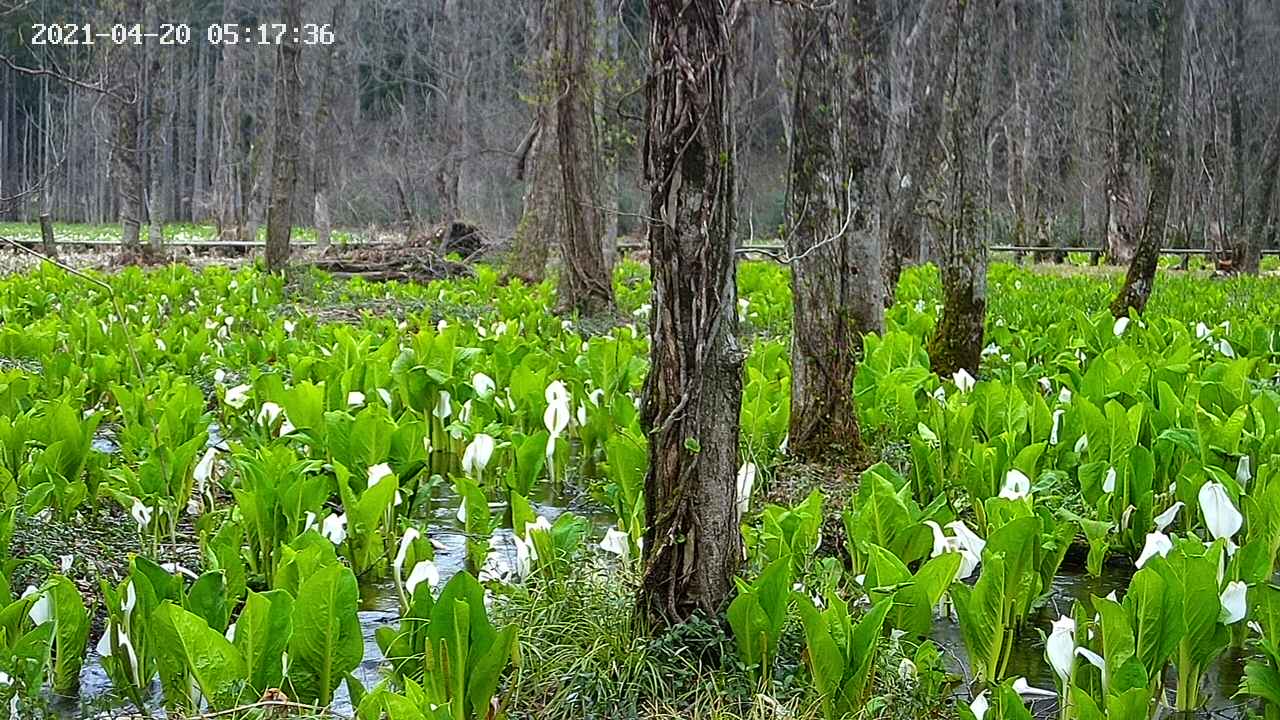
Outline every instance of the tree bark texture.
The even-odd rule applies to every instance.
[[[602,243],[603,227],[596,162],[598,145],[595,132],[592,69],[595,58],[594,0],[557,0],[557,143],[561,177],[564,230],[560,244],[562,265],[559,278],[560,308],[586,317],[610,311],[614,304],[611,269],[605,262]]]
[[[165,151],[167,144],[166,133],[171,124],[168,115],[170,111],[167,94],[172,83],[166,81],[168,69],[162,61],[163,48],[159,47],[158,43],[148,42],[146,46],[147,70],[146,96],[148,101],[147,114],[147,140],[146,155],[148,167],[146,203],[148,222],[150,252],[158,254],[163,251],[163,231],[166,215],[163,198],[166,178],[170,171],[164,165]],[[154,0],[147,6],[148,27],[156,27],[160,21],[157,4]]]
[[[977,375],[983,346],[986,300],[988,253],[980,221],[981,207],[989,193],[988,177],[978,156],[987,148],[986,124],[983,120],[983,56],[986,50],[998,2],[969,3],[964,0],[949,0],[952,19],[950,31],[959,35],[948,81],[947,135],[940,215],[934,222],[939,241],[939,265],[942,284],[943,306],[929,349],[932,368],[939,375],[949,375],[962,368]]]
[[[312,150],[312,161],[314,204],[314,218],[317,248],[322,251],[331,245],[332,223],[330,208],[330,196],[335,150],[333,146],[336,134],[334,126],[333,109],[336,82],[333,76],[335,61],[340,49],[336,43],[322,49],[323,53],[319,76],[320,90],[313,121],[315,144]],[[346,0],[337,0],[334,5],[332,17],[332,27],[342,27]]]
[[[881,201],[881,233],[886,281],[885,301],[892,304],[899,278],[908,258],[920,258],[920,224],[918,205],[940,151],[939,135],[944,115],[944,91],[959,36],[952,26],[954,14],[946,10],[943,2],[925,2],[912,29],[897,50],[892,75],[903,88],[893,90],[896,100],[890,114]],[[930,40],[927,51],[922,53],[917,48],[926,37]]]
[[[301,124],[301,78],[300,69],[301,43],[285,41],[280,44],[277,52],[274,98],[274,126],[270,199],[267,213],[266,267],[269,272],[282,272],[289,262],[293,210],[296,192],[299,139]],[[284,22],[291,27],[299,27],[301,23],[301,0],[283,0]]]
[[[142,153],[139,134],[141,121],[143,60],[140,48],[129,43],[112,49],[108,60],[111,73],[114,78],[111,100],[115,118],[114,146],[112,150],[122,232],[122,252],[126,259],[136,255],[140,248],[140,226],[145,216]],[[142,0],[127,0],[125,14],[134,17],[142,17]]]
[[[646,523],[643,576],[637,609],[657,627],[681,623],[700,611],[711,616],[721,611],[735,589],[733,579],[742,559],[742,540],[736,512],[736,475],[739,459],[739,425],[743,354],[735,337],[737,317],[734,174],[731,99],[730,30],[741,3],[651,0],[650,70],[646,85],[647,127],[644,142],[645,178],[649,186],[648,233],[653,284],[650,373],[645,385],[641,419],[649,433],[649,466],[645,481]]]
[[[872,103],[866,84],[871,54],[864,46],[862,28],[874,25],[874,3],[846,0],[824,9],[797,7],[787,11],[794,71],[793,125],[787,243],[793,294],[792,370],[789,451],[803,460],[833,454],[853,456],[862,448],[853,395],[853,382],[864,333],[883,331],[884,291],[880,244],[869,223],[876,131],[871,127]]]
[[[533,125],[518,151],[515,170],[516,177],[524,182],[522,215],[514,231],[511,253],[507,261],[507,276],[520,278],[527,283],[534,284],[543,281],[550,246],[558,241],[564,231],[564,208],[559,199],[562,194],[556,134],[554,63],[555,38],[554,7],[544,3],[536,3],[530,7],[526,23],[529,39],[529,50],[525,69],[534,116]]]
[[[1137,248],[1127,273],[1124,285],[1112,304],[1111,311],[1115,317],[1127,316],[1131,310],[1143,312],[1152,291],[1160,252],[1165,234],[1175,169],[1176,140],[1178,133],[1185,25],[1186,0],[1165,0],[1161,5],[1160,20],[1164,23],[1161,47],[1161,63],[1159,101],[1154,131],[1148,153],[1151,182],[1146,214]]]
[[[1111,211],[1107,179],[1107,161],[1110,145],[1108,135],[1108,95],[1098,90],[1112,85],[1109,57],[1107,52],[1105,0],[1077,0],[1076,7],[1081,19],[1080,33],[1077,40],[1083,70],[1075,89],[1080,116],[1077,125],[1076,139],[1078,151],[1080,183],[1082,187],[1081,204],[1081,246],[1099,249],[1099,254],[1106,248]]]

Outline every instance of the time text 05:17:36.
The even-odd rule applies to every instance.
[[[202,29],[179,23],[162,23],[152,30],[140,23],[130,24],[95,25],[90,23],[35,23],[30,26],[32,33],[29,39],[30,45],[93,45],[99,43],[142,45],[150,41],[163,45],[183,45],[202,40],[215,45],[254,44],[272,45],[286,43],[310,45],[327,45],[335,42],[335,33],[330,25],[306,23],[296,26],[280,23],[243,24],[235,23],[213,24]]]

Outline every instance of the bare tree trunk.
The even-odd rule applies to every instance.
[[[795,61],[792,147],[787,241],[793,292],[792,370],[789,451],[804,460],[834,453],[854,457],[862,448],[852,390],[863,333],[883,331],[884,290],[879,239],[869,226],[868,199],[877,134],[871,120],[873,109],[867,84],[871,54],[865,47],[862,28],[875,26],[874,4],[850,0],[825,9],[797,7],[789,11],[791,54]]]
[[[556,104],[558,152],[561,175],[565,226],[560,246],[562,262],[559,286],[561,308],[586,316],[597,315],[613,308],[612,269],[605,264],[601,240],[603,225],[597,193],[596,142],[593,115],[591,64],[595,61],[593,0],[557,0],[557,85],[559,92]]]
[[[1146,214],[1137,249],[1128,270],[1124,285],[1110,307],[1116,317],[1128,315],[1131,310],[1143,311],[1152,291],[1161,247],[1165,234],[1174,174],[1174,156],[1178,131],[1181,94],[1186,0],[1164,0],[1161,5],[1160,19],[1164,22],[1161,59],[1159,106],[1149,154],[1151,185]]]
[[[319,74],[320,90],[313,122],[313,128],[316,145],[312,152],[313,187],[314,197],[314,219],[317,249],[323,251],[330,246],[332,230],[329,193],[335,153],[334,142],[335,137],[332,107],[336,83],[333,74],[334,61],[339,49],[336,43],[322,49],[323,55]],[[331,25],[335,28],[342,27],[346,0],[337,0],[334,4]]]
[[[1108,229],[1107,262],[1114,264],[1130,264],[1137,249],[1142,219],[1136,196],[1134,165],[1137,161],[1137,151],[1142,149],[1138,141],[1138,106],[1144,102],[1139,93],[1140,75],[1135,55],[1140,52],[1140,36],[1135,26],[1136,20],[1123,12],[1131,6],[1108,5],[1113,26],[1109,36],[1112,43],[1111,58],[1117,69],[1114,85],[1110,87],[1109,129],[1112,141],[1108,179],[1111,209],[1110,225]]]
[[[554,6],[548,3],[533,3],[529,8],[526,23],[529,51],[526,61],[526,73],[534,115],[534,123],[517,153],[515,176],[525,182],[522,215],[514,234],[511,253],[507,261],[506,274],[533,284],[543,281],[550,246],[562,236],[564,231],[564,205],[559,201],[561,187],[554,101],[556,94],[553,69],[555,61],[555,40]]]
[[[57,247],[51,217],[49,212],[46,208],[39,216],[39,222],[42,240],[42,252],[49,258],[57,259],[58,255]]]
[[[943,91],[958,40],[957,32],[951,27],[952,13],[943,11],[939,3],[926,1],[915,24],[903,46],[897,52],[895,63],[914,62],[917,67],[905,72],[895,69],[894,76],[904,81],[909,77],[908,95],[900,100],[907,102],[906,119],[894,112],[888,134],[891,147],[898,145],[899,152],[888,156],[882,186],[886,194],[881,203],[881,225],[886,281],[886,302],[892,302],[906,258],[919,257],[920,222],[917,216],[917,206],[939,151],[939,134],[944,114]],[[921,53],[916,49],[918,42],[931,34],[932,40],[927,52]],[[909,123],[904,130],[898,128],[905,122]]]
[[[658,626],[682,623],[699,611],[711,617],[721,611],[734,590],[733,579],[742,558],[742,542],[735,505],[743,354],[735,337],[737,321],[733,131],[728,112],[731,98],[730,37],[734,18],[741,8],[739,1],[689,3],[684,0],[650,0],[651,33],[644,173],[650,189],[648,230],[653,288],[650,373],[645,384],[642,419],[649,437],[649,466],[645,481],[646,521],[643,574],[637,610]]]
[[[964,0],[949,0],[953,19],[951,31],[960,35],[949,81],[949,108],[947,120],[946,169],[942,215],[935,223],[939,237],[939,262],[942,284],[943,308],[929,348],[932,370],[941,375],[949,375],[963,368],[976,375],[980,363],[984,334],[988,254],[981,225],[979,204],[988,194],[988,174],[979,169],[976,154],[986,147],[981,59],[989,41],[994,15],[998,10],[999,1],[972,5]]]
[[[242,119],[238,73],[239,57],[243,49],[235,44],[226,43],[221,49],[222,60],[217,66],[217,90],[214,95],[221,111],[214,114],[216,154],[214,158],[213,204],[215,217],[222,240],[234,241],[240,233],[240,178],[245,171],[244,158],[239,151]],[[233,3],[229,0],[224,3],[222,24],[231,24],[239,21],[233,10]]]
[[[110,64],[116,79],[112,102],[115,118],[115,138],[112,152],[122,229],[122,255],[128,260],[135,259],[140,249],[140,227],[145,215],[142,163],[139,133],[142,98],[142,62],[137,48],[127,44],[113,49]],[[128,13],[141,17],[141,0],[130,0]]]
[[[446,153],[437,165],[434,177],[436,199],[441,219],[445,224],[460,220],[462,215],[461,192],[464,160],[470,152],[467,122],[469,95],[468,81],[471,67],[469,40],[465,35],[466,16],[462,7],[465,0],[444,0],[445,35],[448,39],[440,51],[448,55],[443,61],[448,69],[444,86],[445,97],[443,111],[440,118],[441,133],[448,144]]]
[[[1260,169],[1260,188],[1255,198],[1253,219],[1248,230],[1248,243],[1247,254],[1242,263],[1246,272],[1259,272],[1268,219],[1270,217],[1280,177],[1280,117],[1278,115],[1265,147],[1263,163]]]
[[[1107,53],[1105,0],[1078,0],[1077,8],[1081,21],[1079,44],[1082,69],[1079,82],[1076,86],[1077,104],[1081,111],[1076,134],[1082,190],[1081,214],[1082,243],[1085,247],[1097,248],[1099,257],[1106,249],[1111,210],[1107,179],[1108,135],[1108,104],[1106,94],[1098,89],[1110,87],[1113,82],[1109,74],[1110,64]]]
[[[167,170],[163,165],[164,149],[167,145],[165,134],[169,124],[167,115],[169,111],[166,94],[169,84],[163,81],[166,69],[162,61],[162,49],[155,43],[147,43],[146,50],[148,68],[147,72],[148,78],[146,93],[148,101],[147,134],[148,190],[146,198],[149,227],[149,250],[157,255],[163,251],[163,231],[166,215],[163,201],[164,181]],[[158,0],[152,0],[147,7],[148,27],[157,27],[159,23]]]
[[[300,65],[301,43],[286,41],[278,46],[274,85],[274,128],[270,201],[267,214],[266,265],[268,271],[274,273],[283,271],[289,262],[292,219],[297,183],[298,137],[301,124],[301,82]],[[290,27],[301,27],[301,0],[283,0],[283,20]]]

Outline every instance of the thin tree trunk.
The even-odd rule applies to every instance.
[[[742,559],[742,542],[735,505],[743,354],[735,337],[737,317],[733,135],[729,111],[731,95],[730,36],[739,1],[689,3],[684,0],[650,0],[651,31],[646,134],[644,142],[645,175],[650,191],[648,230],[653,284],[650,373],[645,384],[642,419],[649,436],[649,466],[645,481],[646,519],[643,574],[637,610],[658,626],[681,623],[700,611],[710,617],[721,611],[734,590],[733,579]]]
[[[277,54],[274,101],[274,128],[270,201],[267,212],[266,269],[273,273],[283,271],[289,262],[292,219],[297,184],[298,136],[301,124],[301,104],[300,43],[286,41],[280,44]],[[301,0],[283,0],[284,22],[291,27],[301,27]]]
[[[866,49],[860,28],[875,26],[873,3],[847,0],[827,9],[795,8],[789,11],[790,54],[797,66],[794,73],[793,131],[787,245],[791,271],[794,313],[791,347],[792,370],[789,451],[802,459],[816,459],[832,453],[854,457],[862,448],[853,395],[853,384],[863,333],[883,331],[884,287],[878,238],[869,226],[866,200],[871,184],[876,132],[871,126],[872,104],[867,83],[871,53]]]
[[[943,307],[929,350],[933,371],[941,375],[949,375],[963,368],[976,375],[980,363],[984,334],[988,253],[980,221],[979,203],[988,195],[988,174],[979,168],[977,154],[987,147],[983,118],[982,56],[988,43],[994,15],[998,10],[998,2],[971,4],[963,0],[950,0],[953,19],[951,31],[960,35],[948,85],[949,104],[946,173],[943,190],[945,198],[941,221],[936,223],[939,237],[939,262],[942,285]]]
[[[1116,317],[1128,315],[1131,310],[1143,311],[1153,289],[1159,255],[1165,233],[1175,168],[1174,157],[1178,133],[1181,93],[1186,0],[1164,0],[1160,19],[1164,22],[1160,82],[1159,107],[1149,153],[1151,185],[1147,211],[1137,249],[1128,270],[1124,285],[1110,307]]]
[[[613,308],[612,272],[604,260],[601,240],[603,225],[597,191],[596,144],[593,116],[591,65],[595,61],[593,0],[557,0],[557,85],[560,90],[556,104],[558,153],[561,174],[565,229],[560,245],[562,262],[559,287],[561,308],[586,316],[597,315]]]

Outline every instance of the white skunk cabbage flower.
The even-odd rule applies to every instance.
[[[956,579],[961,580],[969,578],[980,564],[982,548],[985,547],[985,541],[981,540],[959,521],[948,524],[948,528],[956,532],[956,535],[948,536],[943,533],[942,529],[936,522],[929,520],[925,524],[929,526],[933,534],[934,542],[931,557],[936,557],[947,552],[956,552],[961,554],[961,563]]]
[[[1050,444],[1055,446],[1059,444],[1059,437],[1062,418],[1066,411],[1062,409],[1058,409],[1053,412],[1052,419],[1053,417],[1050,439]]]
[[[154,511],[154,507],[143,504],[140,499],[134,498],[130,511],[131,516],[140,528],[146,528],[151,521]]]
[[[1220,595],[1221,610],[1220,619],[1223,624],[1230,625],[1245,619],[1247,611],[1247,585],[1241,581],[1231,581]]]
[[[1243,487],[1247,486],[1248,482],[1253,479],[1251,468],[1251,461],[1249,455],[1244,455],[1239,459],[1235,476],[1238,483]]]
[[[495,446],[495,441],[493,437],[484,433],[478,433],[468,445],[464,452],[462,463],[463,470],[469,475],[477,479],[481,477],[485,468],[490,460]]]
[[[417,586],[424,581],[433,589],[439,585],[441,579],[439,571],[434,562],[430,560],[423,560],[416,563],[409,576],[405,581],[405,587],[408,594],[411,598]]]
[[[999,494],[999,497],[1011,500],[1017,500],[1025,498],[1029,496],[1031,487],[1031,481],[1025,474],[1016,469],[1012,469],[1007,472],[1005,481]]]
[[[366,397],[363,392],[355,391],[350,391],[347,396],[347,407],[359,407],[364,405],[366,401]]]
[[[749,510],[750,502],[757,472],[757,467],[754,463],[748,462],[742,465],[738,471],[736,483],[737,515],[739,522]]]
[[[203,489],[205,485],[212,476],[217,453],[216,447],[208,447],[193,471],[193,477],[196,482],[198,488]]]
[[[394,472],[388,463],[381,463],[367,468],[367,486],[371,488],[385,478],[394,475]]]
[[[321,534],[328,539],[335,545],[339,545],[344,542],[347,536],[347,515],[344,513],[336,515],[332,514],[326,517],[322,524]]]
[[[1075,639],[1076,624],[1074,619],[1064,615],[1052,623],[1052,630],[1046,641],[1046,657],[1051,667],[1064,683],[1068,680],[1073,670],[1075,657]]]
[[[612,526],[607,530],[603,540],[599,546],[603,551],[616,555],[624,560],[628,559],[630,555],[629,535]]]
[[[1080,454],[1087,450],[1089,446],[1089,442],[1087,434],[1082,434],[1074,446],[1073,450],[1076,454]]]
[[[35,625],[39,626],[53,619],[53,607],[51,599],[48,592],[42,592],[28,610],[28,616]],[[37,592],[34,588],[29,587],[23,596],[26,597]]]
[[[1025,677],[1017,677],[1010,688],[1022,698],[1057,698],[1057,691],[1038,688],[1030,685]]]
[[[435,417],[443,421],[449,418],[452,414],[451,396],[449,392],[445,390],[440,390],[437,403],[432,412]]]
[[[962,368],[953,374],[953,380],[959,391],[965,393],[970,391],[976,386],[976,380],[966,369]]]
[[[1162,532],[1157,531],[1146,535],[1144,547],[1139,556],[1135,562],[1136,568],[1141,568],[1151,559],[1157,555],[1163,557],[1167,555],[1173,548],[1172,542],[1169,537]]]
[[[1113,326],[1113,334],[1118,337],[1124,334],[1131,322],[1129,316],[1122,316],[1116,320]]]
[[[483,397],[490,395],[495,391],[496,385],[493,379],[485,373],[480,372],[473,374],[472,382],[472,386],[478,396]]]
[[[1223,485],[1213,481],[1204,483],[1199,492],[1199,503],[1205,518],[1205,525],[1214,539],[1230,539],[1241,529],[1243,517],[1233,504]]]
[[[1184,505],[1183,501],[1178,501],[1153,519],[1157,530],[1162,533],[1173,523],[1176,518],[1178,513]]]
[[[1103,482],[1102,488],[1104,492],[1109,494],[1114,492],[1115,490],[1117,478],[1117,470],[1113,467],[1109,467]]]
[[[987,698],[987,691],[983,690],[970,702],[970,709],[977,720],[983,720],[989,709],[989,702]]]
[[[284,412],[281,406],[273,402],[264,402],[255,420],[259,423],[270,425]]]
[[[160,563],[160,567],[171,575],[182,575],[194,580],[199,577],[195,572],[177,562]]]
[[[242,384],[228,389],[224,395],[224,402],[234,409],[240,409],[244,407],[248,400],[249,395],[252,389],[250,385]]]
[[[416,527],[409,527],[403,533],[398,546],[397,554],[393,562],[393,570],[396,582],[400,583],[402,579],[402,570],[407,558],[407,553],[413,542],[421,537],[421,533]]]

